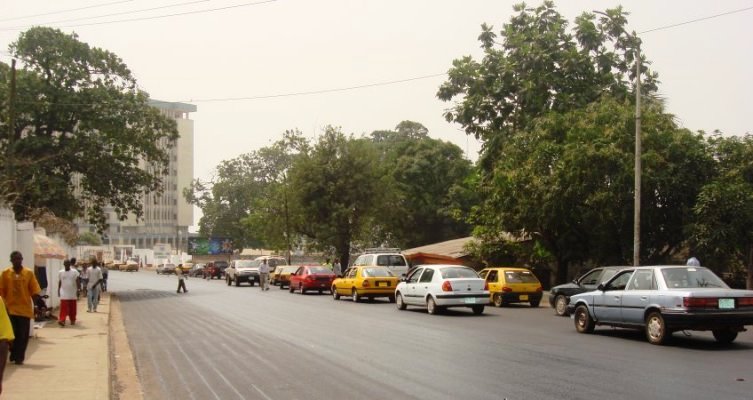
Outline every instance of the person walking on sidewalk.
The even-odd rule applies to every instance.
[[[260,283],[260,287],[262,291],[269,290],[268,284],[269,272],[269,267],[266,259],[263,259],[262,262],[259,267]]]
[[[98,263],[95,259],[87,271],[88,275],[87,292],[88,308],[87,312],[96,312],[99,301],[99,296],[100,286],[103,279],[101,270],[98,266]]]
[[[23,364],[31,326],[30,322],[34,315],[33,302],[38,300],[41,289],[32,270],[22,266],[23,256],[19,251],[14,251],[9,255],[12,266],[3,271],[0,275],[0,296],[5,302],[15,338],[10,351],[10,360],[18,365]]]
[[[79,283],[79,272],[72,268],[69,260],[64,260],[64,270],[59,271],[58,297],[60,298],[60,307],[58,323],[61,326],[65,326],[66,316],[70,319],[71,325],[75,325],[77,314],[77,290]]]
[[[187,291],[185,283],[185,274],[183,270],[182,264],[179,264],[177,268],[175,270],[176,275],[178,279],[178,287],[176,293],[181,293],[181,288],[183,291],[183,293],[186,293]]]
[[[9,317],[6,310],[6,307],[1,297],[0,300],[0,395],[2,392],[2,382],[7,359],[8,359],[9,348],[10,344],[15,338]]]

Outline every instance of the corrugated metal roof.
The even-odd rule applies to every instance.
[[[471,235],[470,237],[466,237],[428,245],[404,250],[402,253],[407,256],[418,253],[433,254],[455,258],[460,258],[466,256],[467,253],[464,249],[465,245],[474,239]]]

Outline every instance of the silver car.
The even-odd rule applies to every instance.
[[[471,308],[474,314],[482,314],[486,305],[490,304],[489,292],[487,284],[473,269],[460,265],[419,265],[410,271],[408,276],[398,284],[395,291],[396,305],[399,310],[405,310],[408,305],[426,307],[430,314],[437,314],[449,307],[464,307]]]
[[[652,266],[648,267],[627,267],[606,282],[599,285],[597,290],[571,296],[568,309],[577,331],[583,333],[592,333],[596,325],[604,325],[645,330],[648,341],[653,344],[664,344],[674,332],[684,330],[711,330],[716,340],[721,343],[732,343],[746,325],[753,325],[753,291],[731,289],[717,276],[707,268],[690,266]]]

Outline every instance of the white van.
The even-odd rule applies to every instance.
[[[410,267],[405,256],[400,253],[400,249],[394,248],[378,248],[376,249],[366,249],[366,252],[357,257],[352,266],[381,266],[386,267],[397,277],[401,278],[406,274]]]

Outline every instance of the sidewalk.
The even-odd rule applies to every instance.
[[[79,300],[76,325],[72,326],[66,321],[66,327],[60,327],[56,321],[50,320],[42,322],[43,327],[35,329],[35,337],[30,339],[26,354],[24,365],[17,365],[7,362],[3,380],[3,392],[0,399],[40,399],[53,398],[57,400],[110,400],[110,363],[108,347],[109,335],[110,303],[109,293],[103,293],[96,313],[86,313],[87,303],[85,298]]]

